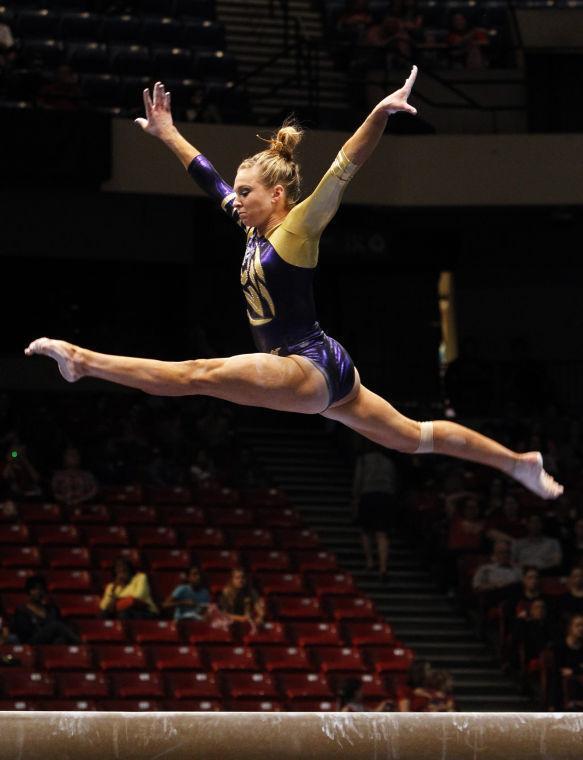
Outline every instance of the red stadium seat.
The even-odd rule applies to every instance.
[[[286,705],[286,710],[293,712],[330,712],[338,710],[338,704],[335,699],[311,700],[299,699],[290,701]]]
[[[111,518],[109,510],[106,505],[98,504],[93,505],[82,505],[69,509],[69,519],[71,523],[79,525],[92,524],[107,524],[111,522]]]
[[[164,599],[178,586],[186,583],[186,573],[181,570],[159,571],[151,576],[151,585],[155,598]]]
[[[66,673],[58,676],[59,691],[63,698],[78,699],[91,699],[108,698],[110,690],[108,677],[102,673],[98,672],[90,672],[88,673]]]
[[[32,670],[36,665],[36,648],[29,645],[17,644],[2,644],[0,647],[0,656],[6,659],[6,665],[12,662],[14,666],[22,667]]]
[[[278,694],[274,678],[269,674],[260,672],[250,673],[243,672],[239,673],[231,673],[225,674],[224,678],[226,690],[232,699],[246,698],[277,699]]]
[[[115,674],[111,676],[113,689],[113,693],[120,698],[162,698],[166,695],[161,675],[155,672],[147,672],[129,673]]]
[[[27,578],[37,573],[33,568],[7,568],[5,569],[0,569],[0,592],[16,590],[20,591],[24,589]]]
[[[55,569],[75,568],[76,569],[87,569],[91,567],[91,558],[88,548],[81,546],[70,547],[48,548],[43,551],[44,555],[50,568]]]
[[[198,648],[194,646],[180,645],[168,645],[164,646],[154,646],[151,650],[152,661],[155,668],[162,671],[181,670],[186,670],[190,671],[202,669],[201,659]]]
[[[0,555],[0,566],[5,567],[26,567],[37,568],[41,566],[41,556],[38,547],[34,546],[3,546]]]
[[[46,645],[39,648],[40,662],[43,669],[51,671],[56,670],[65,670],[69,671],[82,670],[90,671],[93,667],[93,661],[91,649],[85,645]]]
[[[225,538],[223,532],[219,528],[211,527],[206,527],[205,529],[193,531],[186,539],[186,546],[190,548],[207,547],[217,547],[222,548],[225,543]]]
[[[9,524],[0,524],[0,544],[13,545],[15,544],[24,545],[28,543],[30,539],[30,534],[27,526],[19,523],[11,523]]]
[[[82,711],[92,712],[97,710],[99,703],[94,700],[89,700],[81,699],[77,700],[57,699],[53,699],[49,700],[46,700],[40,703],[37,709],[63,712]]]
[[[0,711],[37,711],[42,708],[41,703],[34,701],[20,699],[10,700],[2,699],[0,702]]]
[[[211,670],[215,672],[221,671],[240,670],[254,671],[258,667],[254,651],[246,646],[230,645],[218,645],[206,648],[206,654]]]
[[[46,575],[47,587],[50,592],[57,591],[91,591],[92,587],[92,579],[90,574],[87,570],[71,569],[50,570]]]
[[[258,510],[258,514],[259,518],[258,522],[268,528],[294,528],[302,524],[301,517],[294,509],[288,508],[274,510],[270,508]]]
[[[60,593],[55,595],[55,600],[59,607],[62,615],[65,617],[97,617],[100,613],[100,599],[97,595],[89,594],[70,594]]]
[[[189,505],[191,506],[173,506],[160,509],[160,514],[164,522],[172,526],[201,526],[206,524],[207,520],[204,510],[201,507]]]
[[[281,688],[287,699],[292,700],[300,698],[323,700],[331,700],[333,696],[326,676],[320,673],[315,673],[298,673],[282,674],[279,678]]]
[[[156,508],[152,506],[138,505],[123,505],[113,509],[113,518],[116,523],[123,525],[157,525],[159,522]]]
[[[76,627],[82,640],[87,643],[120,643],[125,642],[127,638],[124,627],[122,622],[118,620],[88,619],[75,621]]]
[[[206,581],[210,589],[212,595],[220,594],[231,576],[232,570],[206,570],[205,575]]]
[[[139,551],[132,547],[117,546],[113,547],[99,547],[94,550],[93,553],[99,567],[103,569],[111,569],[115,561],[121,557],[127,559],[134,567],[139,568],[141,565],[141,557]]]
[[[131,484],[133,485],[101,487],[104,500],[107,504],[140,504],[143,500],[143,489],[141,485],[137,484]]]
[[[308,581],[315,594],[320,597],[327,595],[331,595],[354,594],[357,590],[352,575],[348,573],[326,573],[312,573],[308,574]]]
[[[387,698],[390,696],[390,692],[382,678],[379,674],[364,673],[361,677],[362,690],[363,698],[379,700]]]
[[[273,700],[249,699],[240,699],[236,700],[230,700],[227,704],[226,708],[228,711],[241,712],[278,712],[283,711],[284,708],[281,702]]]
[[[260,550],[249,550],[245,552],[246,563],[252,572],[265,571],[282,571],[289,570],[290,566],[290,558],[287,552],[276,550]]]
[[[287,635],[283,624],[276,622],[267,622],[253,631],[249,631],[243,635],[243,642],[248,645],[269,644],[288,644]]]
[[[3,693],[4,697],[15,699],[20,698],[33,698],[50,697],[54,695],[55,691],[55,683],[54,679],[51,675],[44,673],[23,671],[2,672],[2,679],[4,688]]]
[[[336,596],[327,598],[326,603],[334,619],[339,621],[353,619],[370,620],[374,620],[379,616],[372,601],[368,598],[350,595],[352,596]]]
[[[61,524],[59,525],[36,525],[34,531],[37,543],[42,546],[78,546],[80,542],[80,534],[78,529],[75,525],[67,524]]]
[[[250,490],[245,493],[245,503],[253,508],[270,509],[275,510],[288,505],[288,499],[285,493],[276,488],[263,488]]]
[[[199,712],[222,711],[222,703],[217,700],[202,699],[200,700],[164,700],[163,707],[166,711],[177,712]]]
[[[382,647],[366,647],[364,651],[367,657],[372,664],[377,673],[381,674],[387,672],[408,672],[414,659],[414,654],[413,650],[399,646],[384,646]]]
[[[84,527],[84,531],[87,543],[90,547],[107,546],[113,546],[126,547],[129,542],[127,531],[124,526],[113,525],[103,526],[100,525],[96,526],[88,526]]]
[[[342,644],[339,628],[336,623],[329,623],[325,622],[315,623],[296,623],[291,626],[293,636],[299,646],[318,645],[334,645],[338,646]]]
[[[2,594],[2,607],[5,614],[12,615],[17,607],[25,604],[29,598],[27,594],[23,592],[18,593],[6,593]]]
[[[222,487],[213,482],[208,481],[199,486],[198,498],[202,504],[209,507],[216,506],[232,507],[237,506],[240,500],[240,496],[237,490],[227,487]]]
[[[363,673],[366,669],[360,652],[357,648],[343,647],[335,647],[328,646],[324,647],[313,647],[311,651],[319,663],[321,671],[327,673],[339,672],[348,673]]]
[[[211,625],[203,621],[189,620],[184,620],[180,622],[180,626],[187,641],[192,644],[207,643],[228,643],[232,641],[232,635],[230,627],[226,628]]]
[[[162,703],[160,700],[144,699],[136,699],[134,700],[128,699],[101,700],[97,705],[98,711],[119,712],[150,712],[162,710]]]
[[[304,550],[294,552],[295,561],[299,571],[303,573],[308,572],[329,572],[337,570],[337,561],[336,557],[333,553],[322,550]]]
[[[144,547],[176,547],[178,541],[175,529],[170,526],[163,526],[134,528],[133,530],[137,546],[141,548]]]
[[[39,523],[59,523],[62,519],[62,513],[59,504],[47,503],[38,504],[36,503],[26,503],[18,505],[18,513],[22,522],[26,524]]]
[[[179,570],[186,571],[192,564],[189,550],[184,549],[170,548],[161,548],[157,549],[148,549],[144,550],[143,554],[148,563],[150,569],[154,571],[163,570]]]
[[[271,531],[261,528],[240,528],[230,530],[231,544],[236,548],[240,549],[245,548],[269,548],[273,546],[273,536]]]
[[[180,638],[175,621],[153,620],[133,620],[128,622],[128,626],[134,641],[141,644],[156,643],[180,643]]]
[[[205,571],[219,569],[232,569],[239,566],[241,562],[239,552],[233,550],[219,549],[200,549],[196,551],[196,560],[201,569]]]
[[[309,673],[313,668],[306,653],[302,648],[283,645],[271,645],[269,646],[262,646],[259,650],[259,655],[264,667],[268,672],[289,671],[304,671]]]
[[[251,510],[239,507],[215,507],[208,510],[210,521],[214,524],[221,527],[244,526],[251,526],[255,524],[255,515]]]
[[[104,671],[119,670],[143,670],[147,668],[147,660],[145,652],[140,646],[118,644],[120,645],[113,645],[101,646],[97,648],[97,658],[100,669]]]
[[[190,488],[181,486],[161,486],[157,487],[150,487],[148,490],[149,501],[156,505],[187,505],[192,503],[192,492]]]
[[[168,673],[166,677],[167,688],[169,696],[179,700],[184,699],[215,699],[220,700],[222,695],[218,685],[217,676],[211,673]]]
[[[279,529],[277,533],[279,545],[286,550],[316,549],[320,547],[320,541],[318,535],[313,531],[309,529]]]
[[[353,646],[368,645],[390,645],[394,643],[394,634],[391,628],[387,623],[379,621],[366,621],[364,622],[354,622],[346,623],[344,627],[347,637]]]
[[[318,598],[311,597],[293,597],[279,597],[276,602],[278,617],[285,620],[296,619],[320,619],[326,616]]]
[[[302,576],[298,574],[275,572],[263,572],[257,574],[256,578],[259,582],[262,591],[264,595],[277,594],[300,594],[305,592]]]

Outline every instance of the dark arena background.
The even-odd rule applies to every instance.
[[[583,697],[583,342],[581,241],[583,237],[583,2],[577,0],[79,0],[0,0],[0,203],[2,222],[0,324],[0,758],[401,758],[580,758]],[[231,184],[242,159],[264,148],[263,138],[293,113],[307,131],[299,149],[304,195],[310,193],[341,147],[378,101],[402,85],[414,62],[420,71],[410,100],[419,115],[395,114],[373,155],[349,185],[340,209],[323,234],[314,292],[321,326],[349,349],[364,384],[415,420],[452,419],[520,451],[542,451],[547,471],[566,487],[560,499],[545,502],[496,470],[445,457],[381,453],[349,429],[317,415],[278,413],[198,396],[156,397],[91,378],[69,385],[46,357],[24,358],[24,347],[46,335],[101,352],[176,361],[254,352],[239,280],[244,238],[163,145],[133,123],[143,114],[142,91],[160,79],[171,92],[175,124]]]

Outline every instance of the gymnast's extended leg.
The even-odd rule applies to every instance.
[[[250,405],[284,411],[312,414],[321,412],[328,404],[328,388],[323,376],[306,358],[298,356],[282,357],[265,353],[257,353],[217,359],[200,359],[175,362],[102,354],[59,340],[41,338],[32,342],[25,351],[25,355],[41,354],[51,357],[58,363],[60,372],[67,381],[73,382],[85,376],[98,378],[140,390],[153,395],[170,396],[206,395],[244,405]]]
[[[509,475],[543,498],[548,499],[557,498],[564,490],[542,467],[542,458],[539,452],[516,453],[487,437],[462,425],[446,420],[421,423],[410,419],[401,414],[384,399],[361,385],[358,395],[345,403],[341,401],[324,412],[323,416],[340,422],[373,441],[388,448],[407,453],[437,453],[459,458],[490,466]]]

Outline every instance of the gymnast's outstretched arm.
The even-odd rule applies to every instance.
[[[377,104],[362,124],[343,146],[343,150],[347,158],[354,164],[361,166],[372,154],[385,130],[389,115],[400,111],[416,115],[416,109],[407,102],[416,79],[418,70],[414,65],[412,71],[402,87],[389,95]]]
[[[145,132],[159,139],[173,151],[187,170],[193,159],[200,154],[199,150],[193,146],[182,136],[174,125],[171,110],[171,97],[169,92],[165,92],[164,85],[158,81],[153,88],[153,97],[150,96],[149,90],[145,89],[143,94],[146,118],[136,118],[136,123],[140,125]]]

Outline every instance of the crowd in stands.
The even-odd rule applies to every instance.
[[[442,589],[475,619],[479,631],[497,647],[506,669],[550,709],[578,709],[581,705],[581,690],[583,683],[583,485],[583,441],[579,419],[549,404],[542,414],[525,416],[510,413],[506,419],[481,424],[484,431],[517,451],[542,450],[547,467],[566,485],[565,495],[554,502],[541,502],[510,480],[481,467],[447,461],[429,464],[424,458],[414,464],[415,481],[425,484],[411,493],[411,506],[405,517],[411,535],[425,561],[434,569]]]

